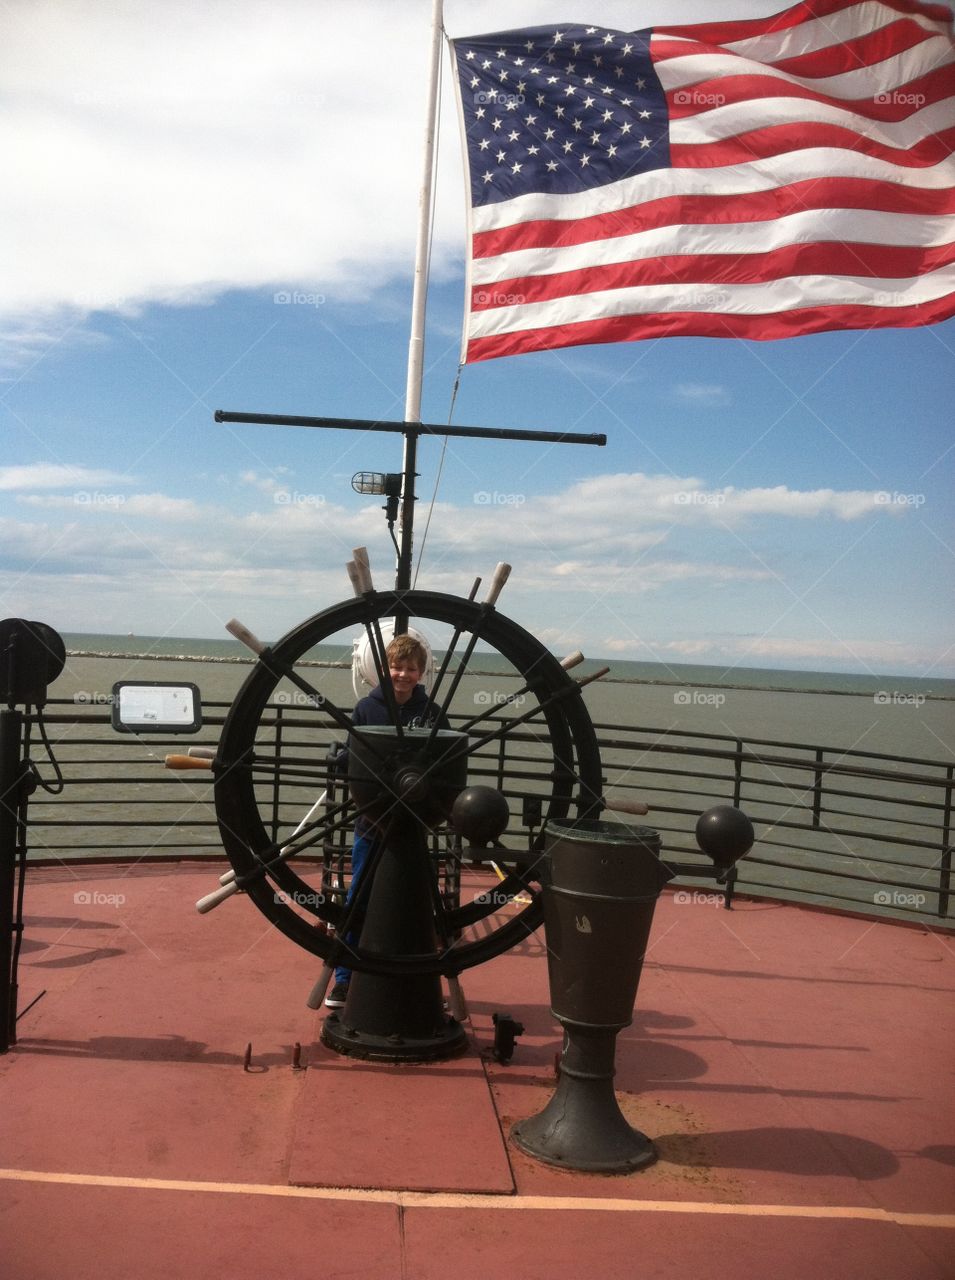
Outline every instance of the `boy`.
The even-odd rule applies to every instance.
[[[439,718],[440,728],[449,728],[447,720],[432,706],[426,720],[422,719],[428,703],[428,693],[420,681],[427,664],[427,652],[419,641],[404,633],[393,638],[385,650],[401,725],[411,728],[428,728]],[[351,720],[354,726],[392,724],[392,718],[380,684],[357,703]],[[371,823],[360,816],[356,822],[352,856],[352,877],[346,900],[350,901],[356,891],[360,876],[371,848],[373,831]],[[335,983],[325,1002],[327,1007],[335,1009],[344,1007],[352,971],[342,964],[335,970]]]

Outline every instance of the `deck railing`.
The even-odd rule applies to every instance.
[[[717,901],[711,867],[696,847],[693,832],[698,815],[713,804],[735,804],[746,810],[756,826],[757,842],[721,898],[728,905],[732,893],[792,900],[952,927],[952,817],[953,763],[822,746],[644,727],[598,724],[607,791],[647,800],[652,810],[645,822],[660,831],[667,858],[699,865],[699,874],[679,881],[692,900]],[[205,704],[203,731],[190,737],[139,737],[113,732],[107,707],[50,700],[44,721],[66,784],[58,796],[38,789],[30,800],[27,842],[29,859],[75,862],[105,859],[222,858],[209,773],[171,773],[163,768],[164,754],[194,745],[215,746],[228,704]],[[541,780],[534,781],[535,733],[518,731],[471,758],[471,781],[489,782],[510,794],[515,821],[524,817]],[[262,722],[277,740],[292,740],[307,724],[314,751],[323,753],[340,732],[328,721],[326,736],[316,743],[315,722],[303,720],[301,710],[277,704]],[[311,783],[283,787],[276,781],[270,810],[276,829],[305,803]],[[25,720],[30,755],[45,779],[53,776],[32,715]],[[516,808],[513,797],[522,797],[524,813]]]

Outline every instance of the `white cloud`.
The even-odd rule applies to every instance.
[[[6,314],[0,334],[0,381],[17,383],[54,348],[82,346],[89,349],[106,345],[107,340],[102,334],[83,326],[81,314],[66,306],[63,316],[56,317],[10,313]]]
[[[675,389],[676,398],[685,403],[707,407],[724,405],[729,403],[731,398],[726,387],[716,384],[681,383],[677,385]]]
[[[250,486],[270,495],[282,488],[282,477],[291,474],[290,467],[279,465],[274,467],[269,475],[261,475],[253,470],[247,470],[240,475],[239,480],[241,484]]]
[[[181,499],[158,493],[136,494],[128,496],[122,506],[123,518],[142,517],[148,520],[156,520],[181,522],[209,519],[211,514],[191,499]]]
[[[817,518],[832,516],[844,521],[853,520],[877,510],[887,510],[892,514],[899,514],[905,509],[903,504],[891,504],[883,491],[837,491],[829,488],[805,491],[790,490],[787,486],[738,490],[731,486],[719,491],[724,497],[721,514],[728,516],[781,516],[795,518]]]
[[[108,470],[88,468],[82,465],[58,464],[40,462],[14,466],[0,467],[0,490],[14,491],[23,490],[79,488],[89,489],[104,485],[129,484],[132,478]]]
[[[134,312],[144,301],[199,302],[228,288],[310,283],[327,294],[367,293],[412,263],[417,203],[418,155],[428,46],[413,22],[395,21],[393,7],[375,2],[336,8],[295,3],[271,7],[239,3],[229,10],[181,3],[148,3],[124,10],[111,3],[26,4],[5,30],[5,91],[9,96],[0,135],[7,175],[0,208],[8,233],[0,310],[19,317],[61,309]],[[361,50],[361,75],[342,49]]]
[[[699,525],[729,525],[744,519],[790,518],[855,520],[872,513],[902,514],[909,507],[884,501],[887,495],[878,491],[794,490],[782,485],[769,488],[708,488],[700,478],[645,475],[639,472],[610,474],[587,478],[554,495],[533,495],[519,491],[476,491],[471,508],[454,509],[448,504],[437,504],[435,540],[451,538],[477,546],[498,544],[501,539],[501,513],[506,510],[508,535],[560,559],[578,560],[583,552],[601,559],[621,553],[634,556],[662,542],[672,528]]]
[[[746,636],[674,640],[657,643],[655,647],[660,654],[707,663],[729,661],[741,665],[784,667],[791,663],[803,668],[810,664],[845,664],[848,660],[884,670],[902,671],[912,669],[920,673],[930,666],[934,656],[925,645],[851,636],[846,637],[820,636],[806,638],[779,636]]]
[[[79,490],[70,495],[18,495],[16,502],[20,505],[51,511],[68,511],[78,520],[87,514],[129,521],[141,517],[150,520],[189,522],[214,519],[215,515],[210,509],[201,507],[190,499],[181,499],[158,493],[127,495],[98,488],[90,490]]]
[[[674,584],[700,579],[710,584],[717,582],[767,580],[773,576],[769,571],[715,563],[702,558],[695,561],[642,558],[635,563],[626,563],[616,559],[607,559],[549,562],[521,562],[525,571],[529,570],[539,589],[551,590],[556,587],[571,585],[590,592],[603,593],[613,591],[631,596],[641,595]]]

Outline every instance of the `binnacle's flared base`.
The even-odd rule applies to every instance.
[[[652,1140],[627,1124],[612,1093],[609,1100],[596,1103],[595,1099],[567,1091],[562,1098],[560,1086],[544,1111],[514,1125],[511,1130],[512,1141],[525,1153],[548,1164],[584,1172],[613,1173],[629,1173],[650,1165],[658,1158]]]
[[[511,1136],[516,1145],[527,1154],[548,1164],[584,1172],[629,1173],[652,1164],[657,1158],[656,1148],[648,1137],[630,1126],[620,1110],[613,1087],[613,1060],[616,1031],[611,1029],[587,1029],[567,1027],[558,1088],[542,1112],[512,1126]]]
[[[357,1030],[344,1024],[338,1014],[331,1014],[325,1019],[321,1035],[321,1042],[340,1054],[372,1061],[399,1063],[429,1062],[438,1061],[457,1056],[465,1051],[468,1042],[464,1028],[452,1019],[448,1018],[445,1026],[425,1039],[396,1034],[383,1036]]]

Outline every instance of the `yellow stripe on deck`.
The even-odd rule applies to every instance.
[[[253,1184],[128,1177],[26,1170],[0,1169],[0,1180],[91,1187],[177,1192],[249,1195],[392,1204],[407,1208],[479,1210],[595,1211],[625,1213],[670,1213],[876,1221],[912,1227],[955,1229],[955,1214],[905,1213],[875,1207],[771,1204],[740,1204],[709,1202],[640,1200],[615,1198],[466,1194],[388,1191],[319,1187],[301,1187],[273,1184]]]

